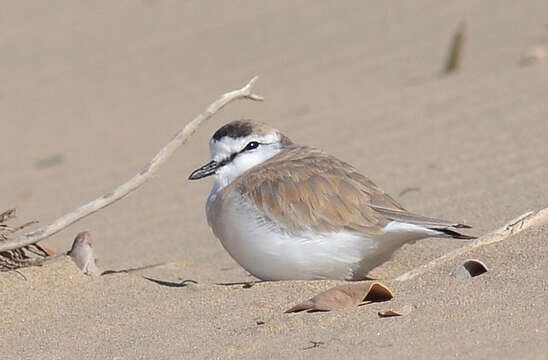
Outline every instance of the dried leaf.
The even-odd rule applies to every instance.
[[[456,277],[457,279],[462,280],[468,279],[482,274],[488,271],[487,266],[482,262],[478,260],[474,259],[469,259],[458,265],[453,272],[452,275]]]
[[[33,244],[33,246],[43,253],[45,254],[49,257],[57,255],[55,251],[37,244]]]
[[[0,223],[3,223],[8,220],[15,217],[15,209],[10,209],[0,214]]]
[[[306,310],[310,312],[317,311],[328,311],[350,307],[355,307],[367,301],[374,302],[387,301],[393,298],[392,291],[384,285],[378,282],[368,282],[366,283],[355,283],[339,285],[317,295],[310,299],[287,310],[286,313],[298,312]]]
[[[0,271],[8,271],[17,269],[28,266],[37,266],[42,265],[44,259],[50,256],[50,252],[46,249],[36,244],[31,244],[20,248],[0,252]],[[37,222],[38,221],[31,221],[21,225],[13,227],[5,224],[5,222],[16,217],[16,209],[10,209],[0,214],[0,241],[9,240],[11,235]]]
[[[378,312],[378,316],[382,318],[387,317],[392,317],[408,315],[410,313],[417,307],[408,303],[407,305],[405,305],[399,309],[395,310],[391,309],[386,311],[380,312]]]

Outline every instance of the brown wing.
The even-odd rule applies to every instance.
[[[360,174],[351,166],[316,149],[295,146],[247,172],[228,187],[235,186],[239,193],[250,198],[271,218],[286,223],[291,231],[301,231],[312,230],[322,232],[335,232],[345,230],[368,234],[380,233],[382,229],[390,220],[374,208],[378,207],[395,212],[406,212],[401,206],[366,177]]]

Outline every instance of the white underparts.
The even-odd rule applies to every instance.
[[[385,228],[385,233],[374,237],[349,232],[331,233],[320,233],[308,232],[297,234],[287,231],[282,223],[267,218],[252,205],[240,198],[240,201],[229,202],[223,206],[223,211],[208,219],[215,234],[232,257],[251,274],[263,280],[318,279],[335,279],[356,280],[363,279],[367,272],[389,259],[394,252],[405,243],[431,236],[430,233],[440,233],[416,225],[394,222],[389,223]],[[215,206],[215,193],[213,195],[207,206]]]

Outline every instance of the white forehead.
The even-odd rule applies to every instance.
[[[255,134],[251,134],[245,137],[239,137],[235,138],[226,136],[218,140],[212,138],[209,143],[210,152],[213,160],[218,161],[222,160],[233,154],[242,151],[249,142],[256,141],[262,144],[270,144],[279,142],[281,138],[279,133],[272,133],[263,135]]]

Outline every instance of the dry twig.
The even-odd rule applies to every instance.
[[[264,100],[261,96],[252,93],[252,88],[258,77],[256,76],[246,85],[240,89],[226,93],[207,107],[204,111],[199,114],[172,138],[149,163],[144,166],[141,171],[128,181],[102,196],[57,219],[53,223],[13,239],[10,239],[0,242],[0,252],[15,249],[41,241],[58,232],[75,222],[101,209],[126,196],[144,183],[150,176],[156,172],[159,168],[175,151],[180,146],[187,141],[190,136],[194,133],[202,122],[208,119],[230,102],[239,99],[248,99],[256,101]]]
[[[501,241],[528,228],[548,224],[548,207],[537,212],[528,212],[512,220],[500,228],[477,239],[470,243],[433,260],[426,264],[420,266],[397,277],[393,280],[400,281],[405,281],[416,277],[439,266],[479,247],[487,245]]]

